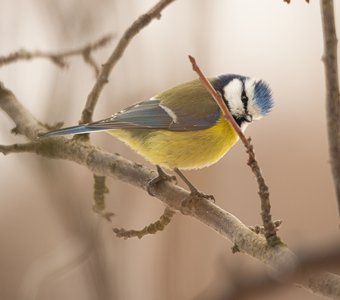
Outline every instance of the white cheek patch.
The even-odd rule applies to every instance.
[[[245,90],[246,94],[249,99],[253,99],[254,98],[255,88],[255,83],[258,81],[254,78],[249,78],[247,79],[246,79],[244,84],[245,88]]]
[[[250,78],[246,80],[244,85],[246,94],[249,100],[248,101],[248,113],[252,116],[254,120],[257,120],[263,117],[262,116],[261,110],[257,104],[256,105],[254,97],[255,91],[255,87],[256,83],[258,80],[254,78]]]
[[[241,96],[243,88],[241,80],[237,79],[234,79],[230,82],[224,87],[224,94],[225,98],[228,102],[229,108],[233,115],[243,115],[244,111],[243,104],[241,100]]]

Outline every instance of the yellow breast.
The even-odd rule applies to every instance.
[[[172,169],[176,167],[180,169],[196,169],[208,166],[216,162],[223,157],[230,148],[235,144],[238,139],[237,134],[225,119],[221,117],[214,127],[198,131],[184,132],[162,130],[140,129],[128,129],[130,130],[116,129],[108,132],[128,144],[134,150],[152,163],[167,168]]]

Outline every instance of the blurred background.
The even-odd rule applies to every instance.
[[[165,9],[160,21],[154,21],[134,39],[113,71],[96,108],[94,119],[104,118],[129,105],[146,99],[163,90],[196,77],[187,59],[188,54],[194,55],[204,72],[210,76],[226,73],[237,73],[265,79],[272,87],[276,104],[271,114],[248,129],[246,133],[252,137],[258,159],[270,188],[274,219],[283,219],[279,234],[291,249],[317,245],[334,238],[338,231],[337,208],[329,165],[325,110],[324,72],[321,60],[323,48],[319,2],[314,0],[309,4],[297,0],[288,5],[282,1],[220,0],[178,0]],[[122,240],[113,236],[110,224],[102,220],[92,211],[93,193],[93,177],[87,169],[71,162],[47,159],[31,154],[0,155],[0,228],[1,244],[0,267],[0,299],[84,299],[210,299],[210,289],[222,281],[227,286],[241,271],[261,267],[254,259],[241,254],[231,254],[232,244],[195,219],[178,214],[164,232],[138,239]],[[110,45],[94,54],[99,64],[105,61],[125,29],[157,1],[147,0],[96,0],[2,0],[0,14],[0,55],[6,55],[21,48],[57,51],[81,46],[108,33],[113,33],[117,36]],[[94,83],[93,71],[78,57],[70,60],[69,68],[63,71],[45,59],[16,63],[0,68],[0,79],[40,121],[51,123],[62,121],[68,126],[77,124],[87,96]],[[246,164],[247,157],[240,142],[220,162],[208,168],[185,173],[200,190],[214,194],[218,205],[234,214],[247,225],[260,224],[260,203],[254,178]],[[116,213],[111,226],[139,229],[157,219],[165,208],[160,201],[127,184],[107,178],[110,191],[106,198],[108,210]],[[93,143],[108,151],[117,152],[130,159],[145,164],[144,160],[118,141],[101,132],[92,136]],[[292,286],[269,294],[248,299],[320,299],[300,288]],[[1,110],[0,115],[0,144],[9,144],[26,141],[23,137],[10,134],[13,123]],[[340,16],[339,8],[335,7],[337,22]]]

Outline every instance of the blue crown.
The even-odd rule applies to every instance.
[[[258,106],[261,110],[261,113],[264,115],[268,114],[271,110],[273,106],[274,103],[271,90],[267,83],[262,80],[260,80],[256,82],[254,92],[254,101]]]

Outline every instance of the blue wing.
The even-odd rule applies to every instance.
[[[177,109],[168,107],[161,100],[153,99],[138,103],[123,110],[106,119],[87,124],[60,129],[48,132],[40,136],[50,136],[87,133],[98,131],[104,131],[114,129],[161,129],[175,131],[195,131],[208,128],[215,124],[219,118],[220,114],[218,107],[216,105],[216,110],[208,112],[202,119],[202,115],[191,114],[187,111],[183,113],[179,106]]]

